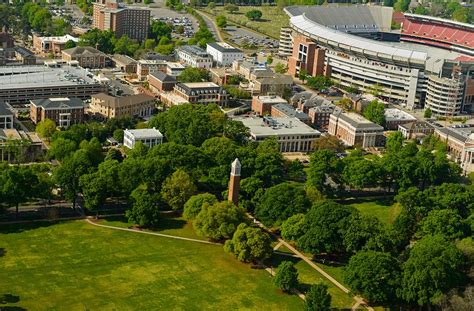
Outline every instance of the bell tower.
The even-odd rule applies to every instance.
[[[238,198],[240,190],[240,182],[241,164],[238,158],[237,158],[232,162],[231,167],[231,172],[229,185],[228,194],[228,201],[229,201],[233,202],[237,207],[238,203]]]

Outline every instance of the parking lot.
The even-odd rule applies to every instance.
[[[232,25],[226,27],[225,31],[230,35],[229,41],[233,42],[242,47],[247,46],[252,46],[265,48],[267,50],[278,49],[279,43],[277,40],[265,36],[243,28]]]

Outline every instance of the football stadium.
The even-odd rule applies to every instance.
[[[282,31],[281,41],[291,42],[291,54],[288,58],[288,71],[296,77],[303,68],[311,75],[326,75],[342,86],[353,87],[365,92],[377,91],[383,99],[390,103],[399,104],[410,109],[428,107],[437,115],[451,116],[474,112],[474,25],[420,15],[395,13],[391,7],[359,5],[345,6],[293,6],[285,8],[285,12],[290,18],[290,31]],[[392,29],[393,19],[400,24],[400,29]]]

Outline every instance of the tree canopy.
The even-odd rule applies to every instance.
[[[226,241],[224,247],[226,251],[235,254],[235,255],[239,261],[248,262],[254,262],[265,259],[270,257],[272,253],[272,249],[270,236],[265,232],[263,232],[260,228],[248,226],[247,224],[243,223],[237,227],[237,229],[233,235],[232,239]]]

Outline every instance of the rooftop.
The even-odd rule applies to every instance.
[[[391,108],[389,109],[385,109],[384,115],[387,122],[393,121],[408,120],[416,121],[416,118],[410,114],[402,110],[395,108]]]
[[[157,72],[149,73],[149,76],[151,76],[156,79],[163,82],[176,82],[176,77],[174,76],[169,75],[160,71]]]
[[[271,95],[273,96],[255,96],[260,102],[265,103],[273,104],[280,103],[287,103],[287,101],[281,97],[279,96]]]
[[[116,62],[118,62],[127,65],[132,63],[136,63],[137,61],[129,56],[126,55],[116,54],[111,58]]]
[[[91,84],[98,84],[90,73],[83,68],[71,66],[63,66],[58,68],[54,68],[43,66],[2,66],[0,69],[0,90],[11,89],[36,88],[41,87],[69,86]]]
[[[0,116],[4,116],[8,115],[10,116],[14,114],[9,110],[7,105],[4,101],[0,101]]]
[[[151,96],[144,94],[138,94],[119,97],[115,97],[104,93],[99,93],[91,96],[92,99],[98,99],[102,101],[101,105],[108,107],[114,108],[126,106],[133,105],[154,100],[155,98]]]
[[[220,88],[220,86],[212,82],[191,82],[189,83],[180,83],[180,85],[184,86],[191,89],[196,88]]]
[[[178,51],[182,51],[189,54],[196,56],[203,57],[211,57],[206,51],[197,46],[193,45],[185,45],[180,47],[179,47]]]
[[[72,48],[64,50],[62,52],[70,55],[79,56],[90,56],[99,54],[103,54],[102,52],[92,47],[88,46],[77,46]]]
[[[474,134],[474,125],[454,125],[450,127],[438,128],[436,130],[444,134],[452,137],[464,143],[465,142],[469,139],[472,134]]]
[[[413,130],[417,128],[433,128],[433,127],[430,123],[423,121],[415,121],[413,122],[402,124],[399,125],[399,128],[403,128],[407,130]]]
[[[83,108],[84,104],[82,100],[78,98],[47,98],[49,99],[44,99],[32,100],[30,101],[33,105],[37,107],[41,107],[44,109],[57,109],[62,108],[66,109],[71,108]]]
[[[259,136],[259,137],[264,136],[265,137],[278,135],[298,134],[302,135],[313,134],[320,134],[320,132],[310,127],[296,118],[284,117],[278,117],[274,118],[270,117],[261,118],[255,117],[242,117],[235,120],[241,121],[245,126],[249,128],[252,135],[256,137]],[[265,119],[267,123],[264,121]]]
[[[79,38],[71,36],[72,35],[67,34],[63,36],[56,36],[42,37],[38,37],[43,41],[49,41],[57,43],[64,44],[69,41],[79,42]]]
[[[236,48],[224,42],[211,42],[213,43],[208,43],[207,46],[215,49],[219,51],[220,52],[232,52],[236,53],[241,52],[242,54],[242,50]]]
[[[155,128],[148,128],[144,129],[127,129],[124,131],[129,133],[137,139],[155,138],[160,137],[162,138],[163,136],[160,131]]]
[[[288,117],[295,117],[299,119],[300,120],[309,119],[309,116],[305,113],[300,111],[294,110],[296,109],[292,106],[286,103],[279,103],[272,106],[272,109],[275,109],[286,115]]]
[[[356,129],[369,128],[377,130],[383,130],[383,127],[368,120],[362,116],[356,113],[352,112],[343,112],[341,111],[338,115],[339,119],[340,119],[348,123],[352,126],[356,128]]]

